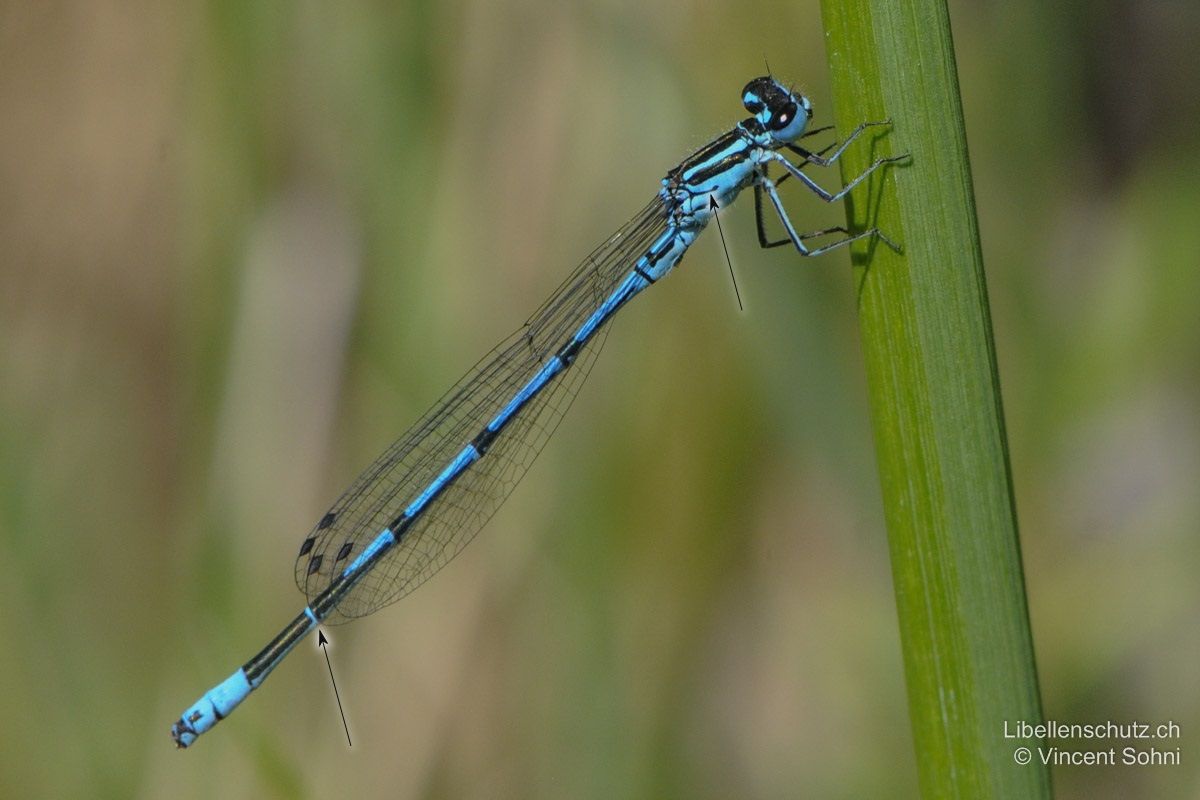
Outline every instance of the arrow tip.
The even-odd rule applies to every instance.
[[[328,641],[323,631],[319,630],[319,637],[318,642],[319,646],[325,646]]]
[[[719,207],[714,195],[710,193],[709,204],[709,209],[716,211]]]

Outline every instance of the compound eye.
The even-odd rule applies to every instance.
[[[797,108],[794,103],[789,103],[775,118],[771,127],[776,130],[780,130],[787,127],[794,119],[796,115]]]

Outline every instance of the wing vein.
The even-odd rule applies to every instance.
[[[582,261],[525,323],[478,362],[433,407],[359,475],[328,512],[308,538],[294,569],[297,584],[310,600],[326,588],[355,557],[427,486],[591,315],[668,226],[664,204],[657,197]],[[341,600],[327,621],[333,624],[369,614],[414,590],[464,548],[509,495],[556,428],[588,374],[608,334],[606,325],[580,350],[571,367],[560,373],[513,416],[482,457],[425,507],[401,539]]]

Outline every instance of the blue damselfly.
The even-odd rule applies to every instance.
[[[231,712],[317,624],[363,617],[399,599],[433,575],[471,540],[521,479],[565,413],[600,349],[611,317],[637,294],[668,275],[718,210],[732,202],[742,190],[753,186],[759,243],[765,248],[791,243],[802,256],[813,256],[872,235],[895,247],[875,228],[853,233],[841,226],[799,234],[787,216],[776,186],[793,176],[828,203],[838,200],[880,166],[904,157],[879,158],[839,191],[830,194],[800,169],[808,163],[829,167],[866,128],[888,122],[863,122],[840,143],[812,153],[795,142],[830,128],[805,132],[813,110],[809,100],[768,76],[754,79],[743,89],[742,102],[752,115],[669,170],[656,197],[576,268],[527,322],[484,357],[441,400],[358,477],[304,539],[295,566],[295,579],[309,603],[263,650],[184,712],[170,732],[180,747],[185,747]],[[763,217],[763,195],[767,196],[788,234],[775,242],[767,238]],[[807,239],[839,233],[842,237],[810,250]],[[771,163],[785,170],[778,182],[767,176]],[[778,151],[786,150],[801,158],[798,166]]]

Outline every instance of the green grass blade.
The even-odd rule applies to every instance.
[[[875,157],[908,151],[911,162],[884,169],[847,203],[848,220],[857,230],[875,225],[904,246],[901,256],[876,241],[853,250],[876,446],[891,552],[912,725],[922,792],[925,797],[1008,798],[1051,797],[1049,770],[1038,761],[1037,742],[1005,739],[1005,722],[1042,720],[1028,617],[996,363],[947,8],[941,0],[822,0],[838,130],[846,133],[859,121],[892,118],[894,127],[849,150],[841,162],[843,180],[858,174]],[[1033,748],[1032,764],[1015,764],[1014,751],[1023,745]]]

